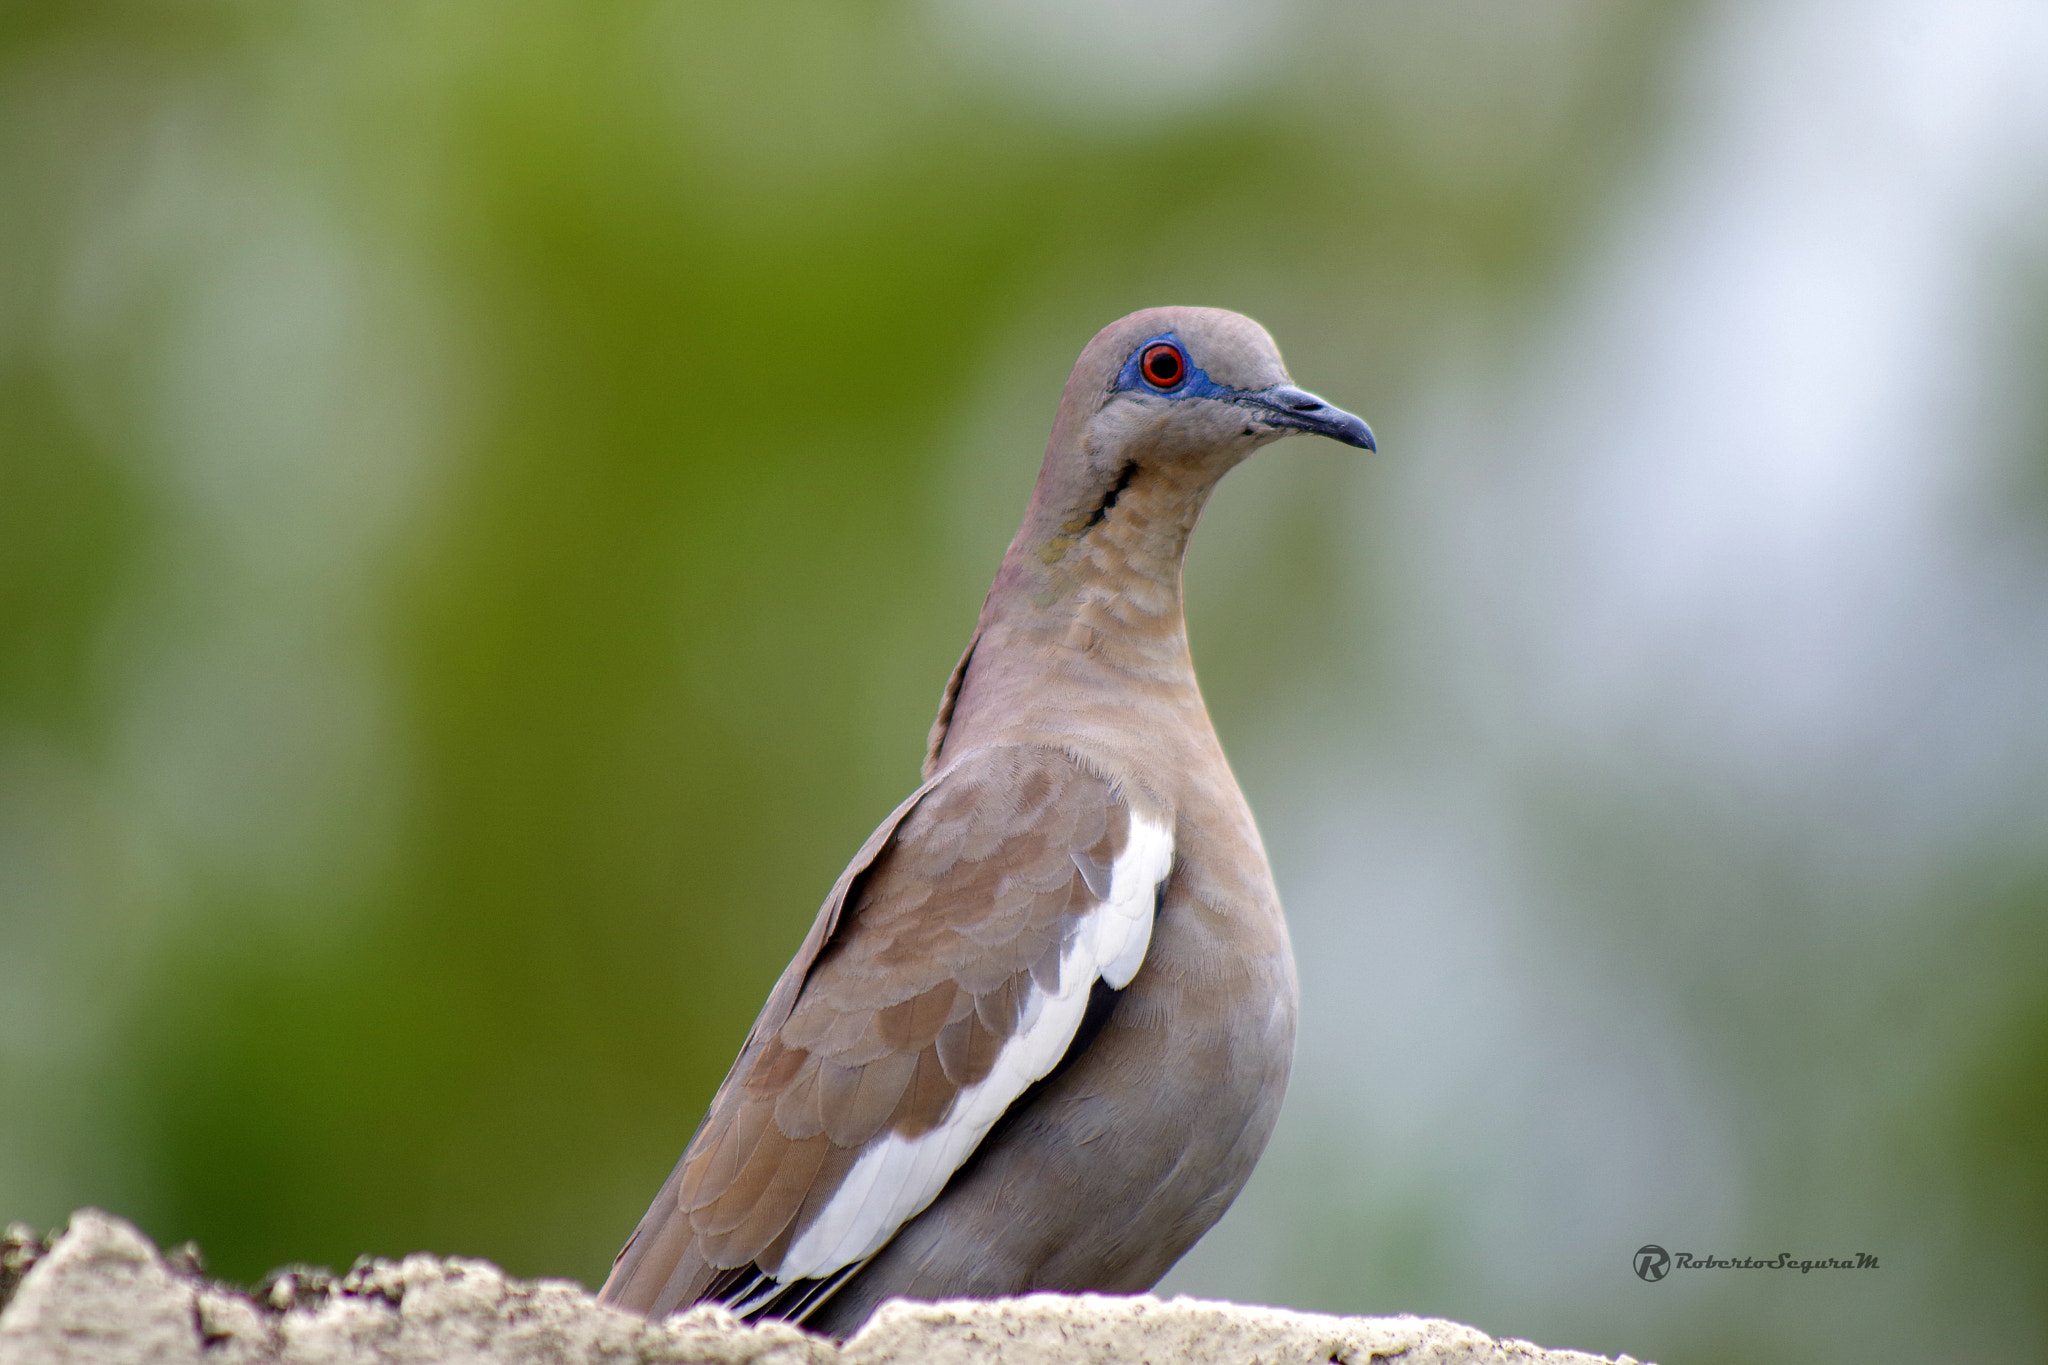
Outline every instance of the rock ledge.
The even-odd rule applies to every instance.
[[[1469,1327],[1430,1319],[1335,1317],[1185,1299],[1046,1294],[988,1302],[889,1303],[843,1347],[782,1324],[747,1327],[719,1308],[701,1308],[657,1324],[608,1308],[568,1281],[515,1281],[485,1262],[414,1254],[399,1262],[367,1261],[340,1278],[310,1271],[275,1274],[253,1293],[204,1281],[189,1250],[163,1257],[131,1224],[85,1209],[47,1250],[17,1226],[0,1244],[0,1320],[0,1365],[611,1365],[1133,1365],[1373,1365],[1398,1358],[1403,1365],[1604,1365],[1604,1358],[1492,1339]]]

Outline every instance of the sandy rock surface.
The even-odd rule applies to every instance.
[[[1397,1358],[1405,1365],[1602,1365],[1603,1358],[1494,1339],[1456,1323],[1413,1318],[1345,1318],[1182,1299],[1046,1295],[986,1302],[890,1303],[844,1347],[782,1325],[747,1327],[722,1310],[705,1307],[656,1325],[606,1307],[568,1281],[513,1281],[485,1262],[415,1255],[398,1262],[369,1261],[339,1278],[313,1271],[275,1275],[252,1292],[206,1282],[189,1251],[162,1256],[132,1225],[89,1209],[74,1215],[69,1230],[46,1248],[17,1225],[0,1242],[0,1365],[667,1365],[1088,1365],[1368,1365]]]

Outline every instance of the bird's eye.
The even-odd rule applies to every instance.
[[[1180,350],[1170,343],[1159,343],[1147,348],[1141,358],[1139,368],[1147,383],[1161,390],[1169,390],[1180,384],[1186,373],[1186,362]]]

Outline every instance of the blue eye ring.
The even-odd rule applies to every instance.
[[[1147,385],[1161,392],[1169,391],[1181,385],[1187,377],[1189,369],[1186,357],[1179,347],[1170,342],[1160,341],[1146,347],[1139,357],[1138,370]]]

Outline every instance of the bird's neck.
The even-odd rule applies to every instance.
[[[1064,481],[1044,476],[984,604],[975,646],[942,723],[944,756],[1005,739],[1063,744],[1111,742],[1137,718],[1115,714],[1120,707],[1143,706],[1154,726],[1178,714],[1193,728],[1208,732],[1186,639],[1182,595],[1182,562],[1189,537],[1220,471],[1189,466],[1114,466],[1108,479]]]

